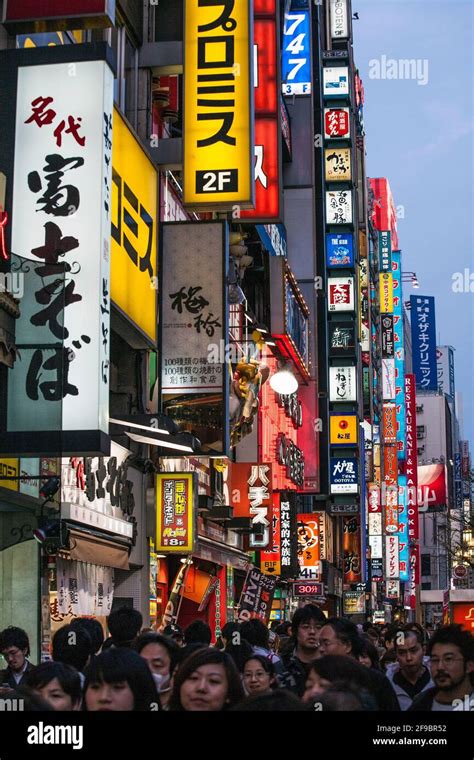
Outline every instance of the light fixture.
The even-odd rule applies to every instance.
[[[158,553],[160,554],[156,554],[156,557],[157,559],[166,558],[166,556],[168,555],[164,554]]]
[[[136,442],[150,445],[158,447],[166,448],[188,452],[193,454],[193,448],[190,446],[185,446],[178,444],[172,442],[161,440],[157,438],[153,438],[139,435],[132,433],[126,432],[126,435],[132,440]]]
[[[277,372],[272,375],[270,379],[270,387],[277,393],[284,395],[290,395],[296,392],[298,388],[298,381],[293,373],[289,364],[285,362],[279,362]]]
[[[131,422],[127,420],[123,420],[114,418],[109,418],[109,422],[115,424],[131,427],[165,435],[170,435],[169,431],[164,429],[155,427],[151,428],[148,426],[143,425]]]
[[[193,565],[193,561],[191,558],[187,557],[183,558],[181,558],[180,561],[183,564]]]

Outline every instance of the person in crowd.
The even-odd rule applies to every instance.
[[[319,650],[321,656],[328,654],[336,654],[349,656],[358,659],[361,650],[360,637],[357,627],[353,622],[343,618],[330,618],[320,631]],[[391,683],[384,674],[372,668],[366,668],[369,677],[370,693],[375,697],[378,707],[381,711],[400,711],[399,704]]]
[[[25,685],[43,699],[56,711],[76,711],[80,709],[82,700],[81,679],[76,669],[70,665],[60,662],[48,661],[37,666],[28,673],[25,680]]]
[[[175,624],[169,624],[162,630],[162,635],[173,639],[177,645],[181,647],[184,646],[184,634],[183,630],[179,625]]]
[[[12,705],[18,705],[17,709],[22,712],[53,712],[55,708],[41,696],[38,693],[23,683],[15,689],[10,688],[0,689],[0,700],[10,701]]]
[[[422,692],[413,701],[409,711],[474,711],[474,637],[470,632],[462,629],[460,625],[452,624],[440,628],[434,632],[428,643],[428,654],[430,658],[431,677],[434,683],[433,687]]]
[[[386,674],[392,685],[397,696],[401,710],[408,710],[416,696],[434,686],[429,670],[424,661],[424,633],[411,624],[402,627],[396,632],[394,640],[394,648],[397,659],[396,663],[387,665]]]
[[[239,672],[242,673],[244,665],[248,658],[253,655],[253,647],[244,638],[240,638],[240,643],[232,643],[232,639],[227,643],[224,650],[233,660]]]
[[[381,669],[378,650],[371,637],[367,634],[360,634],[360,645],[359,662],[367,667],[380,671]]]
[[[94,655],[99,653],[104,642],[104,632],[101,624],[97,619],[82,617],[72,621],[70,625],[74,628],[82,628],[88,632],[92,642],[92,652]]]
[[[204,711],[214,712],[226,710],[244,698],[244,691],[241,679],[233,660],[229,655],[214,648],[198,649],[183,661],[179,667],[174,679],[173,689],[169,704],[169,711]]]
[[[241,640],[240,632],[241,624],[237,622],[226,622],[221,631],[221,636],[225,647],[230,643],[235,644],[239,644]]]
[[[26,676],[34,667],[29,661],[30,648],[28,635],[24,630],[18,627],[11,626],[0,632],[0,651],[7,665],[6,668],[0,671],[0,686],[5,685],[14,689],[23,684]]]
[[[371,679],[367,668],[355,659],[345,655],[326,655],[314,661],[310,666],[303,699],[304,703],[313,704],[319,702],[325,691],[336,683],[355,686],[360,691],[364,691],[364,699],[365,709],[375,710],[377,706],[375,699],[370,694]]]
[[[210,626],[202,620],[195,620],[190,624],[188,625],[184,632],[184,638],[186,646],[190,644],[198,643],[206,647],[210,646],[212,638],[212,634]]]
[[[344,681],[340,682],[336,682],[326,689],[320,698],[317,707],[321,713],[338,711],[349,712],[366,711],[375,709],[372,707],[367,707],[367,703],[362,693],[353,685]]]
[[[53,636],[52,645],[52,655],[53,661],[70,665],[78,671],[82,684],[84,681],[83,673],[93,654],[93,645],[92,640],[88,632],[83,627],[75,627],[71,624],[67,624],[58,629]]]
[[[142,627],[143,619],[142,614],[136,609],[129,607],[121,607],[111,612],[107,619],[107,624],[110,636],[104,643],[102,649],[105,650],[112,646],[119,647],[126,647],[131,648],[134,640],[138,635]]]
[[[292,641],[292,650],[286,650],[286,654],[283,658],[283,662],[287,675],[281,680],[281,685],[295,692],[299,697],[303,696],[310,665],[319,655],[319,637],[321,629],[327,619],[323,612],[314,604],[308,604],[296,610],[291,621]]]
[[[181,649],[172,639],[154,632],[139,635],[134,644],[134,649],[146,660],[151,672],[160,697],[160,702],[163,709],[167,709],[168,704],[171,693],[173,673],[179,661]]]
[[[245,640],[252,646],[253,652],[255,654],[261,655],[271,661],[275,669],[277,676],[282,676],[284,672],[283,664],[281,658],[270,648],[270,632],[266,625],[260,620],[255,618],[244,622],[241,626],[241,637]]]
[[[243,681],[246,692],[250,695],[264,694],[269,693],[278,685],[274,666],[270,659],[261,655],[253,655],[246,660],[243,669]]]
[[[396,663],[396,655],[394,645],[394,641],[397,630],[397,627],[390,625],[384,630],[383,639],[383,644],[385,651],[380,658],[380,662],[383,672],[391,664]]]
[[[293,711],[309,711],[309,707],[303,704],[294,693],[286,689],[279,688],[265,694],[259,694],[246,697],[232,708],[232,711],[247,711],[251,712],[266,711],[271,712],[280,711],[284,712]]]
[[[86,670],[85,676],[83,709],[87,711],[155,711],[160,709],[160,703],[158,693],[150,669],[144,659],[135,651],[127,647],[118,647],[114,646],[94,657]]]

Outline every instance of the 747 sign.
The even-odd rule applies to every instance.
[[[310,18],[308,9],[302,9],[285,16],[282,62],[282,91],[284,95],[307,95],[311,94],[310,44]]]

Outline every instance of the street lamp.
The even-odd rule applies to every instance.
[[[403,272],[402,273],[402,282],[409,283],[413,285],[411,286],[415,289],[419,289],[419,284],[417,276],[415,272],[409,271],[405,271]]]
[[[290,395],[296,392],[298,388],[298,382],[295,376],[291,370],[291,366],[287,362],[278,361],[278,371],[272,375],[269,382],[272,389],[277,393],[284,395]]]

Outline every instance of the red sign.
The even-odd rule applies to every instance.
[[[418,490],[417,465],[416,411],[416,379],[414,374],[406,374],[405,379],[406,432],[406,444],[405,451],[406,455],[405,468],[407,491],[408,531],[409,540],[412,544],[410,551],[410,609],[416,609],[416,587],[420,582],[420,557],[418,545],[412,545],[419,537]]]
[[[255,107],[255,209],[241,211],[241,218],[259,220],[263,222],[280,221],[280,146],[281,138],[279,89],[278,84],[278,68],[275,0],[261,0],[254,5],[254,56],[256,60],[254,89]]]
[[[61,0],[5,0],[4,24],[9,27],[9,31],[19,33],[27,33],[57,31],[62,31],[66,28],[77,30],[82,28],[103,27],[113,26],[115,21],[115,0]]]
[[[350,133],[349,108],[329,108],[325,110],[324,122],[325,128],[325,139],[338,138],[348,138]]]
[[[384,442],[391,444],[396,443],[397,439],[396,435],[397,433],[396,405],[391,403],[383,403],[383,434]]]
[[[293,590],[293,596],[323,596],[323,584],[316,582],[295,582],[292,584]]]
[[[316,429],[315,422],[319,417],[318,406],[318,396],[316,386],[316,381],[309,380],[307,385],[300,385],[298,392],[298,397],[301,403],[302,413],[302,423],[297,432],[297,440],[298,446],[304,454],[304,486],[298,488],[298,492],[312,493],[316,493],[320,491],[319,484],[320,467],[319,462],[319,435]]]
[[[382,231],[389,230],[391,234],[392,251],[398,249],[397,221],[396,210],[392,194],[388,180],[385,178],[369,178],[369,186],[373,194],[372,203],[372,217],[373,223],[376,229]]]
[[[452,605],[453,615],[453,622],[462,626],[466,630],[470,630],[474,635],[474,601],[467,603],[455,603]]]
[[[250,539],[251,546],[255,548],[265,547],[269,544],[270,538],[272,490],[272,465],[261,463],[233,463],[230,469],[230,484],[231,504],[234,510],[234,517],[252,517],[252,525],[259,528],[259,535],[251,534]]]
[[[6,225],[8,221],[8,216],[7,212],[0,209],[0,260],[8,261],[9,257],[7,250],[5,236],[5,231]]]
[[[281,549],[280,526],[280,493],[273,494],[271,517],[271,530],[272,542],[267,550],[260,551],[260,566],[261,572],[271,575],[281,575]]]
[[[446,468],[444,464],[434,464],[418,466],[417,470],[418,482],[418,504],[420,512],[429,512],[440,511],[447,507],[446,478]]]

